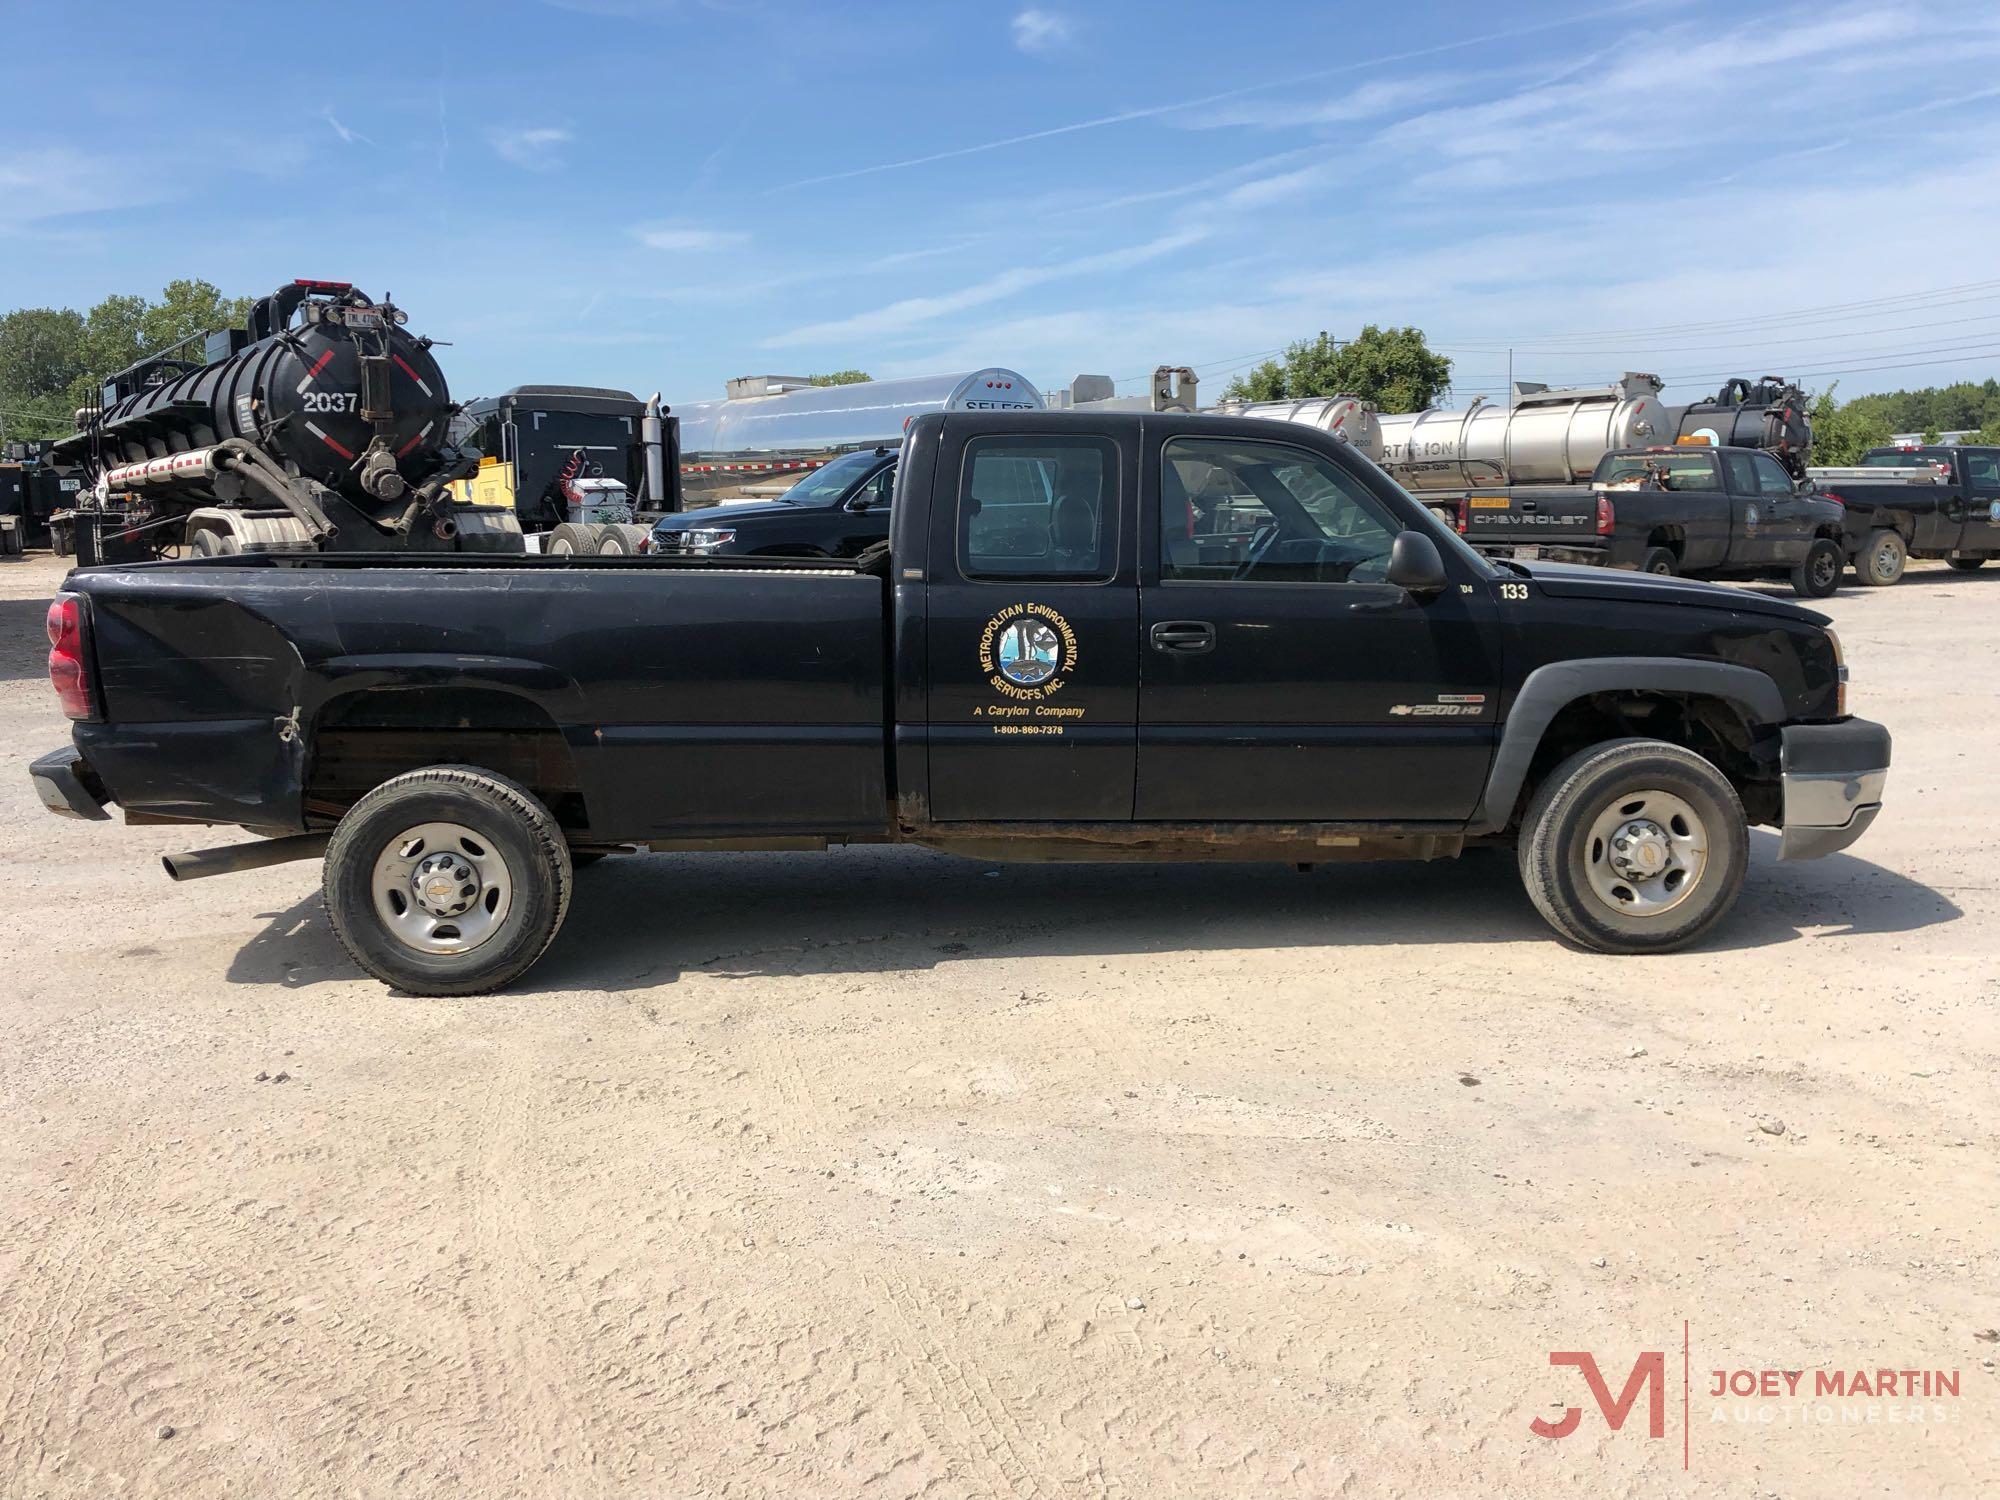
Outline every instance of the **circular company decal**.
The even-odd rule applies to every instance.
[[[995,690],[1017,699],[1039,699],[1059,691],[1077,663],[1076,635],[1061,614],[1046,605],[1027,603],[1009,606],[987,621],[979,640],[979,666]]]

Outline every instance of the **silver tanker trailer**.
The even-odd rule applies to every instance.
[[[1777,457],[1795,477],[1803,477],[1812,444],[1804,392],[1779,376],[1755,382],[1734,378],[1709,400],[1682,405],[1661,402],[1662,381],[1654,375],[1629,372],[1605,386],[1554,388],[1534,382],[1517,382],[1504,406],[1480,400],[1463,409],[1356,416],[1357,398],[1338,396],[1301,401],[1223,403],[1223,411],[1304,423],[1334,430],[1343,423],[1352,441],[1419,498],[1445,506],[1471,494],[1504,494],[1518,488],[1586,485],[1600,457],[1614,449],[1694,443],[1762,448]]]
[[[718,503],[751,487],[787,484],[844,453],[900,445],[906,425],[918,414],[941,411],[1043,410],[1046,402],[1033,384],[1012,369],[989,367],[967,372],[816,387],[802,377],[760,376],[729,380],[726,399],[675,406],[680,428],[680,460],[684,505],[690,509]]]

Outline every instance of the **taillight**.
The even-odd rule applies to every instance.
[[[1455,528],[1458,534],[1463,535],[1467,533],[1468,523],[1468,501],[1461,499],[1455,504]]]
[[[1819,491],[1818,497],[1838,504],[1845,508],[1847,504],[1844,498],[1831,491]]]
[[[87,663],[82,599],[75,594],[59,593],[50,606],[45,620],[49,640],[48,673],[67,717],[73,720],[88,720],[96,717]]]
[[[1611,536],[1615,526],[1615,512],[1612,500],[1608,494],[1600,492],[1597,497],[1596,506],[1595,531],[1598,536]]]

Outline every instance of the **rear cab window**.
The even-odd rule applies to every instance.
[[[1593,485],[1613,489],[1653,489],[1669,491],[1713,490],[1718,488],[1714,454],[1697,451],[1663,451],[1609,454],[1599,461],[1592,480]]]

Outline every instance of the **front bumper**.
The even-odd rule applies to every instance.
[[[1887,728],[1864,719],[1848,719],[1837,723],[1787,726],[1782,732],[1783,825],[1779,858],[1785,860],[1817,858],[1846,848],[1860,838],[1878,815],[1890,762],[1891,742]]]
[[[39,798],[48,810],[60,816],[101,821],[110,818],[105,806],[106,798],[101,784],[75,747],[65,747],[39,757],[30,766],[31,778]]]

